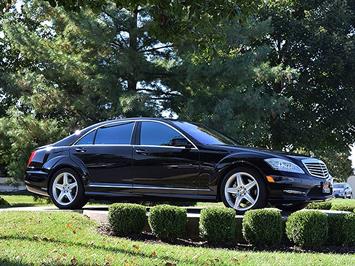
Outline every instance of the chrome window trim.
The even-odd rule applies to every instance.
[[[93,147],[91,146],[99,147],[101,146],[106,147],[110,146],[127,147],[146,147],[167,148],[178,149],[182,149],[197,150],[197,148],[190,148],[175,146],[154,145],[142,145],[124,144],[83,144],[81,145],[71,145],[74,147]]]
[[[131,120],[121,121],[117,121],[111,122],[107,124],[101,125],[89,131],[81,137],[73,144],[70,146],[97,146],[101,145],[112,146],[128,146],[151,147],[160,147],[169,148],[190,149],[194,149],[198,150],[197,146],[183,133],[179,130],[170,125],[165,122],[156,120],[146,119],[138,120],[140,119],[133,119]],[[84,136],[85,136],[93,131],[94,131],[102,127],[106,127],[106,126],[118,124],[126,122],[128,123],[133,122],[134,124],[133,129],[131,135],[131,142],[132,140],[132,135],[136,126],[137,122],[154,122],[163,124],[171,128],[177,132],[185,138],[192,144],[193,148],[180,147],[176,146],[155,145],[143,145],[123,144],[81,144],[83,145],[77,144]]]
[[[70,146],[91,146],[96,145],[94,146],[101,145],[128,145],[128,144],[80,144],[82,145],[76,143],[80,142],[79,141],[87,135],[96,130],[103,127],[110,126],[115,126],[115,124],[119,125],[126,122],[129,123],[134,123],[133,128],[131,134],[130,141],[132,141],[133,132],[134,132],[136,125],[136,121],[132,121],[134,120],[130,121],[124,121],[118,122],[120,121],[110,122],[110,123],[98,126],[90,130],[82,136]]]

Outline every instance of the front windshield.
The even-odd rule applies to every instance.
[[[334,188],[343,188],[344,186],[344,184],[334,184]]]
[[[189,123],[188,122],[174,121],[174,124],[183,130],[195,139],[201,143],[207,145],[236,145],[235,141],[227,137],[216,131],[203,126]]]

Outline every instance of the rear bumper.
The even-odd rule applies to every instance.
[[[273,177],[276,183],[269,183],[269,201],[273,203],[295,203],[317,201],[322,201],[327,200],[333,198],[333,181],[332,177],[325,179],[307,175],[297,175],[285,176],[277,175]],[[325,183],[329,184],[330,188],[329,192],[324,192],[323,187]]]
[[[24,180],[26,187],[29,192],[45,196],[48,196],[48,173],[42,170],[38,170],[32,169],[31,170],[27,170],[25,175]]]

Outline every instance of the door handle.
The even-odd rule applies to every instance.
[[[138,154],[147,155],[147,151],[143,149],[135,149],[135,152]]]
[[[82,153],[86,152],[86,149],[78,147],[79,148],[75,148],[75,151],[78,152]]]

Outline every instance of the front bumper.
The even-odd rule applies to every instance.
[[[304,174],[288,174],[284,175],[271,175],[275,181],[274,183],[268,183],[269,201],[272,203],[295,203],[317,201],[322,201],[327,200],[333,198],[333,179],[330,177],[326,179],[312,176]],[[329,186],[329,191],[325,191],[324,188],[325,186]]]

